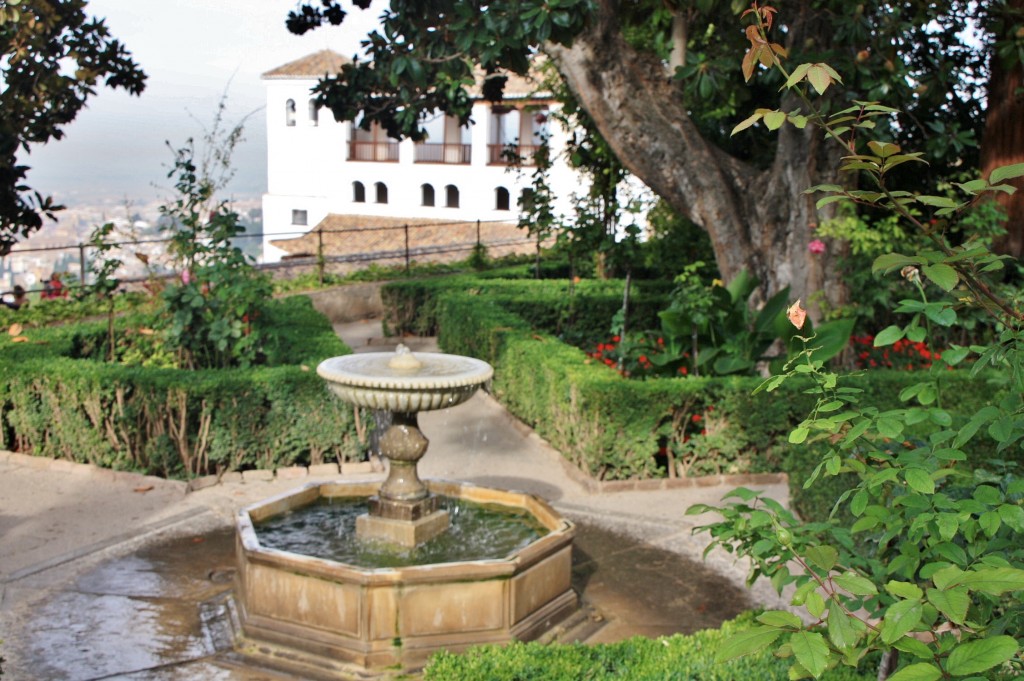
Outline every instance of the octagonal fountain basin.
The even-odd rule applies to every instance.
[[[239,650],[274,666],[327,676],[351,672],[351,668],[412,670],[421,667],[432,653],[441,650],[459,651],[473,645],[534,639],[577,609],[577,597],[570,585],[573,524],[559,516],[548,504],[534,495],[431,480],[426,486],[448,506],[453,526],[442,536],[412,550],[388,545],[345,547],[362,541],[353,532],[354,518],[370,497],[378,493],[379,483],[315,483],[246,508],[238,514],[236,547],[239,570],[234,605],[240,627]],[[289,541],[316,545],[319,556],[271,547],[290,535]],[[459,537],[491,536],[479,543],[498,556],[482,557]],[[314,525],[325,535],[321,541],[300,538]],[[493,529],[488,518],[507,514],[508,521]],[[438,563],[438,551],[454,557]],[[463,534],[462,521],[472,524]]]

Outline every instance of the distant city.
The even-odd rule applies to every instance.
[[[87,245],[95,228],[112,222],[116,228],[110,240],[123,244],[109,254],[124,262],[115,275],[123,279],[142,279],[149,275],[166,271],[165,244],[158,241],[168,236],[159,229],[163,221],[160,210],[163,201],[154,199],[138,204],[131,200],[97,197],[90,201],[71,205],[56,214],[57,222],[47,220],[41,230],[16,244],[11,254],[0,259],[0,292],[7,293],[17,284],[29,291],[38,291],[55,271],[65,283],[73,285],[81,282],[84,270],[87,281],[89,264],[96,250]],[[232,197],[229,206],[238,213],[247,233],[257,235],[262,232],[261,198],[257,196]],[[235,244],[256,259],[260,254],[261,242],[258,236],[251,238],[240,237]]]

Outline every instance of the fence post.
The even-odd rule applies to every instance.
[[[317,263],[319,285],[322,287],[324,284],[324,276],[325,262],[323,246],[323,234],[322,230],[317,230],[318,240]]]
[[[479,218],[476,221],[476,244],[479,250],[481,243],[481,224]]]
[[[86,277],[87,273],[86,269],[85,244],[79,243],[78,245],[79,253],[80,275],[80,283],[83,288],[87,284]]]
[[[406,275],[410,274],[410,258],[409,235],[409,226],[407,223],[404,227],[405,249],[405,267]]]

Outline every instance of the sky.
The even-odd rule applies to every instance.
[[[18,159],[30,167],[29,186],[68,205],[89,203],[99,196],[141,202],[167,196],[171,181],[166,177],[173,157],[165,141],[179,148],[190,136],[199,139],[212,124],[219,100],[227,89],[227,122],[233,123],[250,114],[245,127],[245,140],[235,151],[236,174],[227,192],[236,197],[262,194],[266,187],[265,91],[259,75],[278,66],[328,47],[349,57],[361,51],[358,43],[375,24],[382,4],[376,3],[364,12],[354,8],[341,27],[324,26],[303,36],[290,35],[284,24],[287,13],[297,5],[294,0],[89,0],[86,13],[104,19],[112,35],[122,41],[149,78],[140,98],[100,87],[74,122],[65,128],[66,138],[36,148]]]

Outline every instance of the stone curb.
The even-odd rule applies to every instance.
[[[307,477],[365,476],[378,474],[384,470],[384,465],[376,456],[365,462],[328,463],[305,466],[290,466],[274,470],[260,469],[227,472],[220,475],[210,475],[192,479],[186,482],[122,471],[116,471],[89,464],[0,450],[0,462],[44,471],[95,475],[109,480],[125,482],[139,486],[151,485],[178,489],[184,494],[223,484],[240,484],[278,480],[295,480]]]
[[[788,473],[757,473],[723,474],[696,477],[616,480],[602,481],[596,480],[563,456],[561,460],[564,471],[568,476],[585,489],[588,493],[599,494],[632,491],[650,491],[701,488],[719,486],[728,486],[788,484]]]

